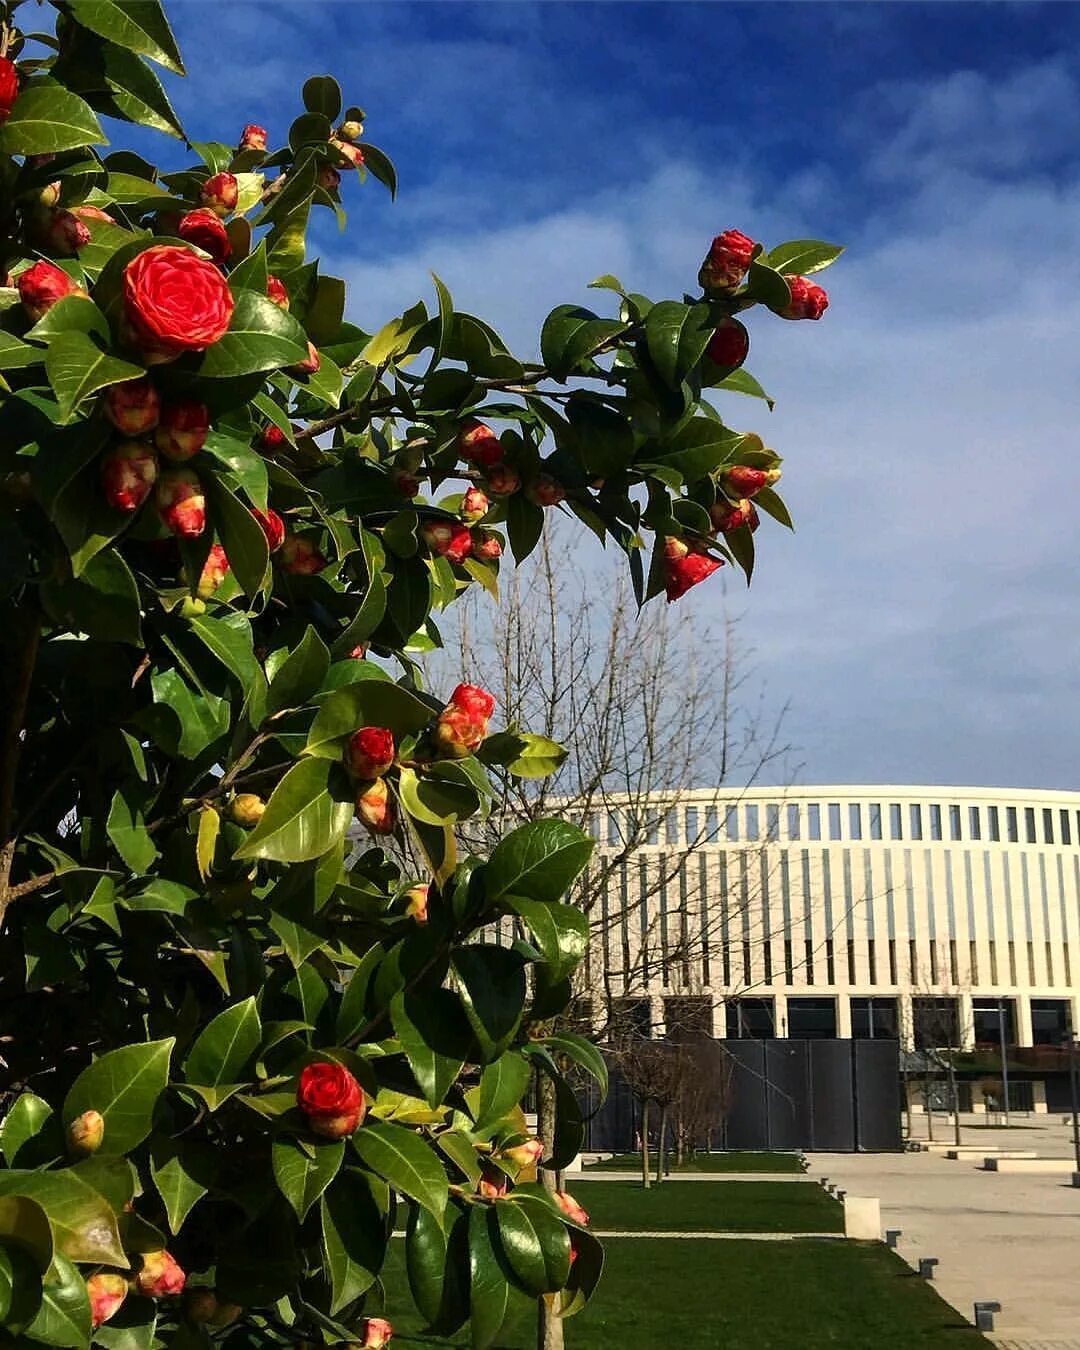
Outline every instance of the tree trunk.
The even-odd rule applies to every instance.
[[[950,1054],[949,1069],[950,1087],[952,1100],[954,1120],[954,1141],[958,1148],[961,1144],[961,1133],[958,1088],[952,1056]]]
[[[538,1136],[545,1146],[545,1153],[550,1153],[555,1136],[556,1116],[556,1100],[554,1084],[546,1074],[537,1070],[537,1082]],[[562,1319],[554,1314],[554,1296],[547,1295],[540,1298],[537,1305],[537,1331],[536,1344],[537,1350],[564,1350],[564,1325]],[[554,1193],[557,1188],[557,1178],[554,1171],[542,1167],[537,1170],[538,1179],[547,1191]]]
[[[932,1103],[931,1080],[927,1078],[924,1082],[924,1101],[927,1119],[927,1137],[929,1141],[933,1141],[934,1137],[933,1128],[933,1112]]]
[[[663,1174],[665,1151],[665,1137],[667,1125],[668,1106],[665,1102],[661,1107],[659,1138],[656,1166],[656,1181],[659,1185],[663,1180]]]
[[[651,1182],[649,1167],[649,1147],[648,1136],[649,1114],[650,1101],[646,1098],[642,1105],[641,1140],[641,1160],[643,1189],[649,1189]]]

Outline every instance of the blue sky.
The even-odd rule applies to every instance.
[[[586,300],[585,283],[603,270],[658,298],[690,287],[710,236],[732,225],[766,242],[812,236],[848,243],[849,253],[826,277],[833,305],[819,325],[755,318],[749,367],[778,399],[777,410],[729,395],[723,408],[733,426],[760,432],[786,456],[784,489],[799,530],[761,530],[758,574],[749,595],[732,579],[700,588],[685,602],[685,623],[714,621],[725,607],[744,616],[742,634],[769,700],[791,703],[786,726],[805,780],[1077,786],[1080,581],[1075,520],[1080,487],[1076,426],[1080,340],[1080,7],[1067,4],[867,4],[245,3],[175,0],[170,6],[191,74],[173,93],[191,136],[227,138],[246,121],[263,122],[282,141],[305,75],[330,71],[368,112],[367,136],[397,160],[403,188],[395,205],[376,184],[349,192],[350,233],[320,232],[324,265],[351,281],[351,317],[371,328],[430,290],[428,271],[439,271],[461,305],[489,318],[522,354],[532,353],[543,317],[556,302]]]

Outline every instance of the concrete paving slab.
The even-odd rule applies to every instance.
[[[1032,1175],[1071,1175],[1076,1163],[1072,1158],[1017,1157],[1009,1155],[992,1155],[983,1158],[983,1170],[994,1172],[1022,1173]]]

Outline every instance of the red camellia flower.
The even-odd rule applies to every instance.
[[[582,1226],[587,1226],[589,1222],[589,1216],[580,1204],[567,1192],[555,1192],[554,1198],[559,1207],[566,1216],[571,1221]]]
[[[142,442],[130,441],[116,446],[103,459],[101,469],[105,498],[112,508],[128,513],[137,511],[149,494],[157,477],[157,461],[151,448]]]
[[[158,423],[160,414],[160,400],[156,389],[147,376],[110,386],[104,395],[103,404],[105,413],[111,423],[126,436],[133,437],[144,435],[154,429]]]
[[[327,566],[327,560],[313,541],[306,536],[287,535],[280,549],[280,560],[285,571],[297,575],[315,575]]]
[[[283,544],[286,534],[286,529],[282,517],[272,509],[268,509],[265,513],[253,507],[251,512],[260,525],[265,535],[270,553],[276,552]]]
[[[361,728],[350,735],[344,750],[343,761],[349,772],[359,779],[370,780],[381,776],[394,764],[395,746],[392,732],[387,728],[370,726]]]
[[[467,526],[459,522],[447,520],[426,521],[421,529],[422,537],[432,553],[445,558],[452,563],[459,564],[473,552],[473,542],[471,534]]]
[[[789,276],[787,279],[791,294],[790,304],[775,312],[782,318],[794,320],[805,319],[820,320],[829,303],[827,292],[804,276]]]
[[[373,834],[386,835],[393,833],[397,822],[397,812],[395,803],[384,778],[379,777],[357,797],[355,815]]]
[[[540,507],[554,507],[565,499],[565,488],[551,475],[541,471],[530,485],[528,496]]]
[[[359,1083],[350,1071],[340,1064],[326,1061],[318,1061],[306,1066],[300,1075],[297,1091],[297,1104],[307,1119],[309,1127],[316,1133],[326,1138],[341,1139],[355,1132],[366,1114],[366,1100]]]
[[[691,550],[681,539],[669,537],[665,540],[663,566],[666,595],[669,603],[681,597],[694,586],[705,580],[723,565],[722,561],[714,559],[703,553]]]
[[[736,504],[723,500],[717,501],[710,509],[709,513],[714,529],[719,533],[727,533],[744,526],[748,526],[752,532],[757,529],[759,522],[758,512],[752,501],[744,497]]]
[[[488,529],[479,529],[474,532],[472,551],[475,558],[487,562],[494,561],[501,557],[503,550],[502,537],[495,531]]]
[[[393,1335],[393,1328],[389,1321],[383,1318],[373,1317],[364,1320],[362,1334],[363,1339],[358,1343],[362,1350],[383,1350],[389,1343]]]
[[[274,303],[287,311],[290,307],[290,299],[288,291],[283,282],[277,277],[273,275],[268,275],[267,282],[267,296]]]
[[[198,581],[196,594],[199,598],[205,600],[211,597],[224,580],[230,569],[228,558],[222,545],[216,542],[210,550]]]
[[[715,293],[729,293],[737,287],[749,269],[756,244],[752,239],[735,229],[729,229],[713,239],[708,254],[699,271],[699,283],[705,291]]]
[[[126,315],[138,345],[150,356],[168,360],[187,351],[201,351],[218,341],[227,331],[233,313],[234,301],[225,278],[215,265],[186,248],[173,245],[155,245],[138,254],[124,269],[123,291]]]
[[[17,69],[13,62],[6,57],[0,57],[0,126],[6,120],[18,95],[19,89],[19,79]]]
[[[501,497],[510,496],[519,490],[521,486],[521,480],[517,470],[510,466],[503,464],[497,464],[487,469],[486,474],[486,484],[489,492],[494,496]]]
[[[503,457],[503,449],[495,433],[485,424],[475,419],[470,419],[461,425],[458,432],[457,445],[459,453],[465,460],[483,467],[487,467],[500,463]]]
[[[265,128],[257,124],[248,124],[243,129],[239,144],[239,151],[253,150],[263,152],[267,151],[268,134]]]
[[[440,714],[433,735],[435,743],[443,753],[456,758],[466,757],[478,748],[487,735],[489,720],[494,710],[495,698],[478,686],[463,684],[456,687],[447,705]]]
[[[733,465],[723,470],[720,475],[720,482],[724,492],[734,499],[752,498],[764,487],[772,485],[780,479],[782,472],[778,469],[767,470],[747,465]]]
[[[34,322],[40,320],[56,302],[69,295],[86,296],[86,291],[75,283],[63,269],[48,261],[39,261],[27,269],[19,276],[17,284],[20,300],[27,315]]]
[[[202,534],[206,525],[206,498],[198,476],[192,470],[171,470],[161,476],[157,484],[156,495],[159,516],[169,532],[181,538],[195,538]]]
[[[235,176],[228,172],[222,172],[212,176],[205,181],[200,192],[200,198],[202,205],[221,217],[227,216],[236,208],[238,197],[238,182]]]
[[[745,327],[738,320],[728,318],[714,332],[706,348],[706,354],[717,366],[735,369],[743,364],[749,351],[749,335]]]
[[[196,400],[186,399],[165,405],[161,412],[160,421],[154,438],[159,451],[169,459],[182,462],[192,458],[204,446],[210,427],[210,414],[206,405]]]
[[[189,212],[180,219],[176,228],[178,237],[208,253],[215,263],[222,264],[227,261],[231,254],[232,248],[226,229],[221,220],[215,212],[207,208],[199,208]]]
[[[147,1297],[158,1298],[177,1295],[182,1292],[186,1281],[186,1274],[172,1255],[166,1249],[145,1253],[142,1258],[142,1266],[134,1278],[133,1285],[137,1292]]]
[[[86,1279],[86,1287],[90,1305],[92,1327],[96,1329],[115,1315],[123,1303],[128,1293],[128,1281],[124,1276],[113,1272],[99,1272]]]
[[[466,522],[475,523],[484,517],[490,508],[490,500],[480,487],[472,486],[464,493],[461,509],[461,515]]]
[[[36,231],[44,246],[61,257],[73,257],[90,242],[90,232],[86,225],[71,211],[58,208],[50,211],[41,221]]]
[[[424,925],[428,920],[429,884],[418,884],[410,889],[406,894],[406,903],[405,914],[413,919],[417,924]]]
[[[509,1189],[509,1179],[505,1172],[489,1163],[485,1162],[481,1164],[482,1174],[478,1187],[478,1191],[481,1197],[490,1200],[495,1200],[505,1195]]]

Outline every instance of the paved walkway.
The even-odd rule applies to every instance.
[[[995,1332],[995,1344],[1014,1350],[1080,1350],[1080,1280],[1076,1274],[1080,1248],[1080,1189],[1071,1188],[1068,1176],[981,1172],[978,1159],[952,1161],[930,1154],[811,1154],[810,1177],[824,1176],[853,1196],[877,1196],[881,1199],[882,1227],[902,1229],[897,1251],[914,1266],[921,1255],[939,1257],[934,1283],[943,1297],[970,1319],[975,1300],[998,1300],[1003,1306]],[[1013,1131],[971,1130],[963,1141],[1035,1148],[1041,1156],[1058,1157],[1069,1154],[1069,1134],[1058,1117],[1034,1128]]]
[[[663,1230],[654,1231],[594,1230],[594,1236],[601,1238],[634,1239],[638,1238],[659,1239],[698,1239],[728,1241],[786,1242],[800,1240],[810,1240],[845,1241],[844,1234],[835,1232],[799,1232],[789,1233],[722,1231],[698,1231],[674,1232]]]
[[[815,1179],[804,1174],[792,1173],[745,1172],[708,1172],[692,1173],[675,1172],[664,1175],[664,1182],[680,1182],[685,1181],[704,1182],[745,1181],[762,1182],[804,1182]],[[641,1181],[641,1171],[604,1171],[597,1169],[587,1169],[577,1173],[564,1173],[568,1185],[575,1185],[582,1180],[613,1181]],[[655,1174],[650,1174],[654,1177],[651,1184],[655,1185]]]

